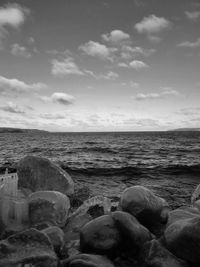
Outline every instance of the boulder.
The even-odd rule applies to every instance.
[[[74,190],[74,184],[69,174],[49,160],[44,158],[33,156],[27,156],[20,160],[17,167],[17,171],[19,180],[19,187],[28,188],[33,192],[43,190],[54,190],[69,195],[73,194]]]
[[[165,248],[156,240],[152,240],[152,241],[145,243],[141,256],[143,263],[144,266],[147,267],[189,267],[189,265],[184,261],[180,259],[175,256]]]
[[[199,254],[200,248],[200,217],[195,217],[197,218],[186,219],[177,221],[172,224],[165,230],[164,237],[167,248],[175,255],[180,258],[189,262],[200,265],[200,252]]]
[[[4,240],[0,241],[0,266],[8,267],[13,266],[18,266],[18,264],[34,264],[30,266],[57,267],[57,258],[52,245],[47,235],[35,229],[30,229],[11,236]]]
[[[148,229],[139,223],[137,219],[130,214],[125,212],[120,211],[116,211],[112,213],[112,217],[114,220],[115,224],[119,231],[123,240],[124,247],[125,246],[132,249],[130,250],[137,250],[141,248],[145,242],[146,242],[152,239],[152,236]]]
[[[114,267],[114,265],[110,260],[103,256],[98,255],[86,254],[81,254],[74,256],[69,258],[69,259],[63,261],[61,265],[63,266],[61,267]]]
[[[197,208],[189,207],[180,207],[180,208],[170,211],[169,214],[168,218],[167,227],[177,221],[180,220],[188,219],[193,218],[200,217],[200,213],[198,209]]]
[[[81,229],[80,236],[80,247],[82,252],[85,253],[93,253],[109,255],[117,252],[117,249],[120,243],[120,234],[118,230],[115,225],[114,221],[110,215],[104,215],[93,220],[88,223]]]
[[[32,225],[35,225],[48,222],[52,224],[52,225],[56,225],[61,227],[65,225],[67,219],[70,206],[70,204],[69,200],[67,196],[59,192],[53,191],[39,191],[33,193],[29,195],[28,199],[29,207],[29,215],[30,221]]]
[[[166,201],[163,199],[155,195],[153,192],[146,188],[142,186],[133,186],[131,187],[126,189],[122,194],[120,199],[119,208],[123,211],[128,212],[134,216],[145,226],[151,230],[153,229],[156,224],[162,223],[166,223],[168,218],[169,207]]]
[[[51,227],[45,228],[45,229],[41,231],[46,234],[49,238],[53,246],[56,253],[58,254],[60,251],[60,247],[61,249],[64,239],[64,232],[59,227],[53,226]]]

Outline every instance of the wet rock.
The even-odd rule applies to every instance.
[[[74,190],[74,184],[69,174],[59,167],[47,159],[39,157],[33,156],[27,156],[19,161],[17,168],[17,170],[19,181],[19,187],[27,188],[34,192],[34,191],[47,190],[54,190],[69,195],[73,194]]]
[[[62,247],[64,239],[64,232],[59,227],[53,226],[51,227],[45,228],[45,229],[41,231],[46,234],[49,238],[53,246],[56,253],[58,254],[60,252],[60,248]]]
[[[45,223],[48,222],[54,225],[60,226],[61,227],[65,225],[67,219],[70,206],[69,200],[67,196],[59,192],[53,191],[39,191],[33,193],[28,197],[29,209],[29,215],[31,224],[33,225],[45,222]]]
[[[93,253],[109,255],[110,254],[116,253],[120,242],[120,234],[118,230],[115,225],[114,221],[110,215],[104,215],[93,220],[88,223],[81,229],[80,238],[80,247],[82,252],[87,253]]]
[[[159,223],[167,223],[169,208],[167,202],[163,199],[155,195],[153,192],[146,188],[142,186],[133,186],[129,188],[128,188],[122,193],[119,205],[119,208],[123,211],[128,212],[137,218],[140,222],[142,224],[152,231],[155,227],[154,226]]]
[[[151,240],[153,241],[148,242],[145,244],[142,252],[141,255],[144,267],[189,267],[189,265],[184,261],[180,259],[175,256],[165,248],[156,240]]]
[[[200,217],[195,218],[180,220],[179,220],[169,226],[166,230],[164,234],[165,242],[167,247],[173,254],[182,259],[195,264],[200,264],[200,252],[199,254],[200,248]]]
[[[8,267],[13,266],[17,266],[17,264],[33,264],[33,266],[53,267],[57,267],[57,258],[52,245],[47,235],[35,229],[29,229],[25,231],[14,235],[13,235],[8,238],[4,240],[0,241],[0,266]]]
[[[126,212],[118,211],[112,213],[112,217],[114,220],[115,224],[119,231],[121,235],[123,240],[122,243],[125,247],[131,248],[131,250],[137,250],[141,248],[145,242],[146,242],[152,239],[152,236],[148,229],[139,223],[137,219],[130,214]]]
[[[62,267],[99,267],[114,267],[113,263],[110,260],[103,256],[98,255],[86,254],[80,254],[75,256],[74,256],[62,262]]]

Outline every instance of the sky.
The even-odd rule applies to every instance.
[[[200,0],[194,0],[50,0],[24,0],[8,1],[0,0],[0,127],[34,128],[52,131],[159,131],[185,127],[200,127]]]

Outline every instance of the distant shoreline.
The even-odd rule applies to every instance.
[[[200,128],[183,128],[164,130],[155,130],[137,131],[79,131],[62,131],[58,132],[42,130],[38,129],[32,129],[20,128],[4,127],[0,127],[0,133],[50,133],[48,134],[55,133],[101,133],[138,133],[142,132],[141,133],[161,132],[200,132]]]

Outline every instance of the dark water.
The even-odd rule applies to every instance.
[[[13,164],[26,155],[36,155],[46,157],[56,162],[69,172],[78,184],[84,185],[88,186],[93,194],[103,194],[109,196],[117,196],[125,187],[135,184],[142,184],[151,188],[174,204],[175,200],[180,205],[188,202],[192,191],[200,181],[200,132],[138,132],[134,133],[72,133],[28,134],[20,133],[0,134],[0,167]]]

